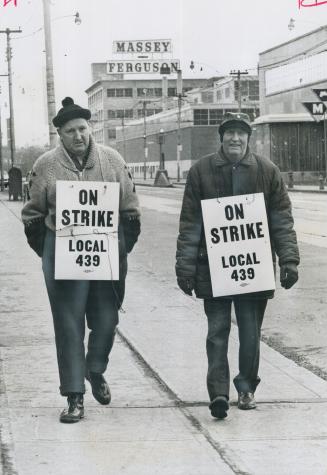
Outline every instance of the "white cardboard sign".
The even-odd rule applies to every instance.
[[[55,279],[80,280],[119,280],[118,228],[119,200],[119,183],[83,181],[56,181],[56,237],[55,260]]]
[[[267,218],[263,193],[251,194],[204,200],[201,201],[204,226],[210,270],[213,295],[215,297],[248,293],[275,289],[275,283]]]

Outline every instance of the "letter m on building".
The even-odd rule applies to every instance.
[[[312,106],[312,113],[315,114],[324,114],[324,104],[322,103],[313,103]]]
[[[323,119],[326,109],[326,105],[322,102],[304,102],[302,103],[309,113],[310,113],[314,120],[318,122]]]

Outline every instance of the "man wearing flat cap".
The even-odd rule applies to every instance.
[[[208,364],[207,385],[210,401],[209,408],[213,417],[220,419],[226,418],[229,405],[230,375],[227,355],[229,335],[231,326],[231,306],[233,302],[238,327],[239,339],[239,372],[233,381],[238,393],[238,408],[244,410],[256,408],[254,394],[260,379],[258,375],[259,363],[260,333],[267,302],[275,293],[271,290],[218,297],[213,297],[212,287],[201,205],[201,200],[258,193],[263,193],[266,209],[273,263],[275,268],[276,254],[280,268],[280,285],[286,289],[291,288],[298,279],[299,252],[293,222],[290,200],[279,170],[275,164],[268,160],[251,152],[249,142],[252,130],[249,117],[242,113],[226,113],[219,128],[221,147],[218,152],[200,159],[189,169],[182,206],[176,256],[176,272],[178,285],[185,294],[191,295],[194,290],[196,297],[204,299],[204,309],[208,322],[208,331],[206,345]]]
[[[69,97],[62,100],[62,107],[52,121],[57,130],[60,140],[58,146],[39,157],[33,166],[30,184],[30,198],[22,210],[22,217],[28,242],[32,248],[42,259],[42,265],[52,313],[54,325],[61,394],[67,397],[68,406],[61,412],[60,421],[69,423],[79,421],[84,415],[83,396],[85,392],[85,378],[90,382],[93,395],[100,404],[106,405],[110,403],[111,397],[109,387],[103,375],[107,367],[109,355],[114,342],[115,330],[118,323],[118,311],[123,301],[127,268],[127,255],[132,249],[138,238],[140,231],[140,216],[138,200],[132,178],[122,157],[112,148],[97,144],[93,139],[88,121],[91,116],[90,110],[80,107]],[[101,280],[54,280],[56,215],[56,180],[104,182],[119,182],[119,224],[118,228],[119,248],[119,281]],[[85,316],[90,330],[86,355],[84,346]]]

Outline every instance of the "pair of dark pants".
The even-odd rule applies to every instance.
[[[43,270],[53,317],[60,382],[60,391],[63,396],[73,392],[85,393],[84,379],[86,370],[102,373],[106,370],[110,351],[113,345],[116,327],[118,323],[118,311],[116,301],[116,297],[111,281],[54,280],[55,242],[55,234],[47,229],[45,240],[42,261]],[[84,345],[85,327],[85,316],[89,330],[88,346],[86,358]]]
[[[207,385],[210,401],[219,395],[225,395],[229,398],[230,379],[228,357],[228,343],[231,325],[231,306],[233,301],[238,326],[239,340],[239,373],[234,379],[234,384],[238,392],[254,392],[260,381],[258,374],[260,351],[260,336],[262,323],[265,310],[267,303],[267,299],[257,300],[235,299],[234,301],[230,299],[207,299],[203,302],[208,321],[208,332],[206,344],[208,362]]]

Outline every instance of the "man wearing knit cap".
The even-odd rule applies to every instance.
[[[132,249],[138,238],[140,231],[140,215],[138,199],[131,176],[123,159],[118,152],[111,148],[96,144],[91,134],[89,123],[91,112],[74,103],[73,99],[67,97],[62,102],[62,107],[52,121],[57,129],[60,141],[56,148],[47,152],[37,159],[32,169],[30,185],[30,199],[25,205],[22,211],[22,217],[28,242],[32,248],[42,259],[42,265],[53,318],[58,362],[61,394],[67,397],[68,406],[60,413],[60,421],[69,423],[79,421],[84,415],[83,396],[85,392],[85,378],[90,382],[93,395],[100,404],[106,405],[110,403],[111,397],[109,387],[103,375],[107,367],[109,355],[113,345],[116,327],[118,323],[118,311],[122,304],[124,296],[127,267],[127,255]],[[106,182],[118,182],[120,190],[118,235],[119,241],[119,281],[81,280],[54,280],[56,215],[56,180]],[[90,330],[86,355],[84,346],[85,316]]]
[[[196,297],[204,299],[204,309],[208,322],[208,331],[206,345],[208,363],[207,384],[210,401],[209,408],[213,417],[220,419],[226,418],[229,407],[230,375],[227,355],[229,334],[231,326],[231,306],[233,302],[238,327],[239,339],[239,374],[233,379],[238,395],[238,408],[244,410],[253,409],[257,406],[253,395],[260,380],[258,375],[259,363],[260,331],[268,299],[273,297],[274,291],[263,291],[220,297],[213,297],[208,257],[202,215],[201,200],[257,193],[264,193],[274,267],[277,253],[280,270],[280,281],[283,288],[290,289],[298,279],[299,252],[292,217],[291,204],[279,170],[272,162],[251,152],[249,142],[252,131],[249,117],[242,113],[226,113],[219,128],[221,147],[218,152],[200,159],[189,170],[182,206],[176,256],[176,272],[178,285],[185,294],[191,295],[194,290]]]

